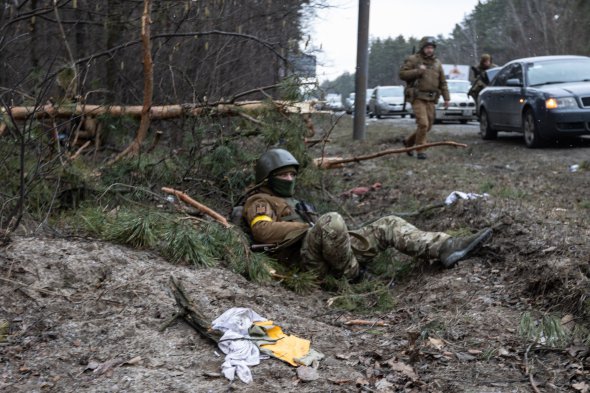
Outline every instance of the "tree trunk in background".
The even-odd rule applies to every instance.
[[[121,32],[121,10],[119,6],[119,0],[107,0],[106,7],[106,20],[105,24],[106,42],[106,49],[110,49],[116,46],[120,42]],[[117,92],[118,70],[119,64],[114,56],[106,60],[105,69],[105,83],[106,85],[108,101],[112,102],[117,98],[116,90]]]
[[[125,157],[133,156],[139,153],[143,142],[147,136],[150,124],[150,110],[152,105],[153,95],[153,65],[151,51],[150,28],[151,21],[150,17],[151,9],[151,0],[144,0],[144,5],[141,23],[141,36],[143,52],[144,89],[144,96],[140,124],[134,141],[122,152],[113,160],[113,162]]]
[[[37,36],[38,34],[38,30],[36,26],[36,18],[30,18],[29,26],[31,37],[29,44],[30,59],[33,70],[37,70],[39,62],[36,43],[38,42]],[[32,11],[37,8],[37,0],[31,0],[30,6]]]

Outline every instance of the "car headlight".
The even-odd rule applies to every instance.
[[[549,109],[568,109],[577,108],[577,102],[575,98],[573,97],[565,97],[561,98],[550,98],[546,100],[546,108]]]

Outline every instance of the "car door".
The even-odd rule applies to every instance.
[[[503,106],[508,87],[506,85],[510,71],[510,66],[508,66],[499,71],[499,72],[491,84],[483,91],[486,93],[481,95],[484,96],[481,98],[485,100],[485,109],[488,115],[488,120],[493,128],[500,126],[505,126],[507,123],[503,116],[503,112],[505,109]]]
[[[523,66],[519,63],[515,63],[511,65],[506,82],[506,88],[504,92],[504,96],[500,105],[502,113],[506,120],[508,128],[520,129],[522,121],[523,91],[524,82],[523,73]]]

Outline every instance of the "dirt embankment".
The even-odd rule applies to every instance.
[[[590,171],[568,172],[569,166],[589,159],[587,144],[529,151],[518,139],[508,136],[492,143],[479,141],[474,126],[441,125],[430,135],[431,140],[452,140],[469,144],[469,149],[432,149],[426,162],[405,156],[395,156],[332,170],[326,183],[334,196],[353,186],[365,186],[379,180],[383,187],[358,198],[341,199],[342,206],[354,221],[363,222],[390,212],[409,211],[442,201],[451,191],[487,192],[490,197],[436,208],[406,218],[423,229],[459,232],[491,225],[495,236],[477,254],[450,270],[418,261],[411,270],[397,280],[391,291],[397,304],[390,312],[356,314],[330,308],[327,301],[334,294],[318,291],[302,297],[276,284],[259,286],[223,268],[197,269],[172,265],[152,253],[91,240],[18,237],[0,251],[0,320],[8,322],[0,333],[0,390],[8,392],[220,392],[236,390],[246,392],[335,392],[366,391],[393,392],[587,392],[590,387],[590,351],[581,339],[553,348],[540,336],[535,344],[518,333],[525,312],[540,323],[543,315],[555,315],[564,330],[589,328],[590,258],[590,199],[584,191],[590,189]],[[177,309],[169,288],[170,275],[179,278],[207,316],[213,318],[232,307],[249,307],[282,326],[286,332],[312,340],[312,346],[327,356],[319,365],[319,379],[303,383],[292,366],[271,358],[252,368],[253,384],[230,383],[220,375],[221,352],[181,321],[159,331]],[[369,122],[368,139],[356,145],[355,154],[390,147],[413,127],[410,121]],[[350,124],[345,121],[330,138],[337,140],[329,149],[331,154],[348,156]],[[379,322],[371,326],[345,324],[353,318]]]

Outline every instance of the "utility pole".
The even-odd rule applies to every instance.
[[[359,8],[357,42],[357,60],[355,76],[355,101],[353,131],[353,140],[365,140],[366,101],[368,70],[368,47],[370,0],[359,0]]]

